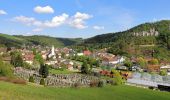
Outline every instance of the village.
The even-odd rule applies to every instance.
[[[124,56],[114,55],[106,52],[106,50],[101,50],[93,52],[89,50],[85,50],[81,52],[77,52],[77,51],[71,48],[66,47],[62,48],[56,48],[53,46],[49,47],[35,46],[25,46],[21,49],[11,48],[6,48],[0,47],[0,55],[2,56],[2,60],[7,63],[11,63],[13,59],[11,55],[12,52],[17,52],[21,53],[21,57],[24,63],[24,66],[15,66],[14,71],[15,75],[24,79],[30,82],[30,77],[34,77],[34,82],[38,84],[40,83],[41,78],[38,72],[41,66],[41,61],[43,61],[44,65],[48,65],[48,74],[45,78],[45,84],[49,86],[71,86],[77,84],[84,86],[89,86],[93,80],[100,81],[101,79],[106,83],[108,82],[107,78],[111,78],[115,77],[112,70],[117,70],[125,81],[124,80],[125,84],[129,85],[142,87],[146,88],[147,87],[158,88],[163,86],[168,87],[170,86],[170,77],[167,75],[170,75],[170,67],[169,63],[163,62],[158,62],[158,60],[153,58],[141,58],[143,57],[135,58],[129,58]],[[146,62],[149,63],[146,68]]]

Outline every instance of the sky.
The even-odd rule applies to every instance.
[[[170,0],[0,0],[0,33],[3,33],[13,35],[44,35],[56,37],[73,38],[77,38],[79,37],[84,38],[88,38],[96,35],[113,32],[123,31],[133,27],[140,24],[147,22],[153,22],[165,19],[170,19]]]

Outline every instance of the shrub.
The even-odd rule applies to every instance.
[[[76,88],[80,87],[80,83],[75,83],[74,82],[73,87]]]
[[[160,75],[165,76],[167,75],[167,70],[161,70],[160,73]]]
[[[122,77],[118,71],[114,70],[112,70],[112,72],[114,75],[113,81],[116,82],[113,84],[118,85],[119,85],[123,84],[124,80],[123,81]]]
[[[41,65],[40,69],[39,70],[39,74],[42,75],[43,78],[46,78],[48,76],[49,72],[48,65],[44,64],[46,65]]]
[[[40,85],[45,85],[45,80],[42,78],[40,81]]]
[[[104,82],[102,80],[98,82],[98,87],[103,87],[104,86]]]
[[[90,83],[90,87],[97,87],[98,86],[98,82],[96,81],[91,81]]]
[[[11,77],[13,76],[12,66],[10,64],[2,62],[1,60],[0,63],[0,76],[4,76]]]
[[[155,65],[159,64],[159,63],[158,59],[153,59],[149,61],[150,64]]]
[[[111,85],[116,85],[116,82],[113,80],[111,80],[109,81]]]
[[[34,83],[34,79],[33,76],[30,76],[29,78],[29,82],[30,82]]]

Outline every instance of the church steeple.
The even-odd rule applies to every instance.
[[[52,58],[55,59],[56,58],[55,49],[53,45],[52,46],[50,52],[48,55],[48,58]]]

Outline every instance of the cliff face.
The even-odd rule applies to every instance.
[[[153,28],[148,31],[136,32],[132,33],[133,36],[158,36],[159,34],[159,32],[154,29],[156,28]]]

